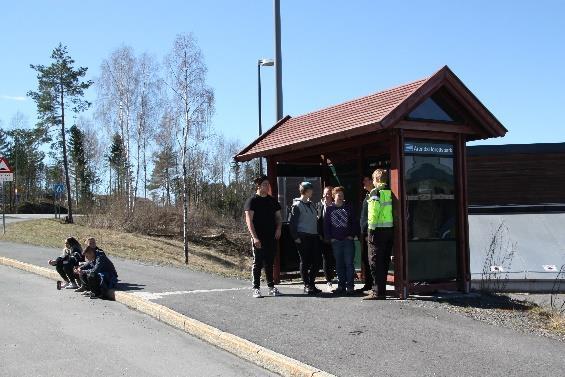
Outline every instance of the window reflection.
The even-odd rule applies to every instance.
[[[453,163],[453,157],[427,156],[414,156],[405,156],[405,181],[408,206],[408,240],[440,240],[455,239],[456,235],[455,219],[456,215],[455,194]]]

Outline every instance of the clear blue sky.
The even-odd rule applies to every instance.
[[[565,1],[451,0],[397,1],[282,0],[284,114],[296,115],[427,76],[447,64],[510,131],[506,138],[490,141],[500,143],[565,142]],[[21,100],[27,91],[36,88],[35,74],[29,67],[30,63],[48,63],[50,53],[59,41],[67,45],[77,64],[89,67],[89,78],[96,79],[101,61],[114,49],[124,44],[132,46],[137,53],[147,51],[161,59],[178,33],[193,32],[198,38],[209,69],[209,83],[215,90],[217,100],[214,126],[228,137],[240,139],[244,145],[256,135],[257,122],[256,62],[258,58],[273,56],[272,0],[108,1],[13,1],[3,1],[0,29],[0,117],[6,125],[16,111],[24,112],[34,123],[35,107],[30,99]],[[272,67],[263,68],[265,126],[274,122],[274,76]]]

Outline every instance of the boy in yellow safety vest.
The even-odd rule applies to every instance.
[[[392,193],[387,184],[388,180],[388,171],[384,169],[376,169],[372,175],[373,181],[375,188],[370,192],[368,200],[368,238],[369,260],[372,275],[374,282],[373,289],[362,300],[382,300],[386,298],[386,284],[392,251],[394,234],[393,229],[394,223],[392,207]]]

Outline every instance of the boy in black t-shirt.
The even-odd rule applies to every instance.
[[[254,259],[252,271],[253,281],[253,297],[257,298],[262,297],[260,290],[261,269],[264,268],[270,296],[276,296],[280,294],[274,285],[273,274],[273,266],[276,249],[276,240],[280,239],[281,233],[282,219],[280,211],[281,207],[277,200],[269,195],[271,189],[270,184],[266,176],[262,175],[254,180],[256,188],[256,194],[247,200],[244,207],[247,227],[252,237],[252,243]]]

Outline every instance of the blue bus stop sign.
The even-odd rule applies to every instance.
[[[64,192],[64,184],[58,183],[60,184],[54,184],[53,186],[53,190],[55,193],[60,195],[61,194]]]

